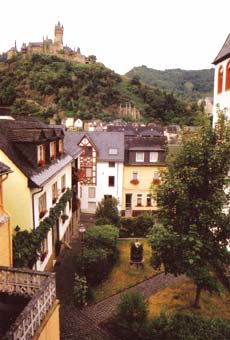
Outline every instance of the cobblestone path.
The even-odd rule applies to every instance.
[[[84,307],[83,309],[79,310],[72,304],[72,294],[74,278],[74,265],[76,256],[80,256],[80,243],[78,238],[74,237],[71,243],[72,249],[66,250],[60,258],[60,265],[55,267],[57,286],[57,296],[60,301],[60,320],[61,340],[112,340],[111,336],[99,327],[99,324],[110,316],[117,304],[119,303],[121,294],[117,294],[91,306]],[[142,292],[147,297],[166,287],[180,279],[170,275],[165,275],[162,273],[129,289],[132,290],[137,290]]]

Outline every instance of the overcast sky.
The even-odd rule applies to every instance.
[[[202,0],[59,0],[2,0],[0,6],[0,53],[7,51],[13,46],[16,39],[18,50],[23,43],[42,41],[42,36],[54,38],[54,26],[59,20],[64,27],[64,44],[74,49],[80,46],[82,54],[87,55],[95,54],[98,60],[118,73],[123,74],[136,66],[146,65],[148,67],[161,70],[175,68],[199,70],[213,67],[212,62],[221,48],[230,31],[230,22],[229,18],[230,0],[207,1]]]

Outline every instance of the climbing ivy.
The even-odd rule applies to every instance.
[[[64,211],[68,201],[70,201],[72,197],[72,191],[68,188],[66,192],[62,196],[57,204],[52,208],[50,208],[49,216],[47,216],[44,220],[40,222],[39,226],[34,230],[30,231],[26,230],[21,231],[18,225],[15,229],[15,234],[13,237],[13,257],[14,267],[27,267],[32,268],[37,259],[39,258],[41,250],[41,244],[44,239],[51,228],[55,225],[56,221],[60,216],[61,212]]]

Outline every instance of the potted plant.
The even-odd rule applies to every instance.
[[[62,193],[64,193],[66,189],[66,187],[64,187],[61,189]]]
[[[48,253],[47,251],[45,252],[43,252],[40,257],[40,260],[43,262],[46,257]]]
[[[52,199],[52,203],[55,204],[57,201],[57,197],[55,197]]]
[[[38,164],[39,166],[43,166],[45,164],[45,160],[42,159],[38,161]]]
[[[39,213],[39,217],[40,219],[44,217],[47,212],[47,210],[43,210],[45,211],[42,211]]]
[[[63,223],[70,217],[66,214],[62,214],[61,216],[62,222]]]

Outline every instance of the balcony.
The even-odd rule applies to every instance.
[[[38,330],[42,322],[56,301],[56,292],[55,273],[50,273],[38,272],[30,270],[17,269],[6,267],[0,267],[0,313],[6,301],[8,305],[13,305],[16,299],[22,305],[18,309],[18,315],[14,315],[14,321],[10,324],[8,329],[2,330],[0,324],[0,336],[1,340],[14,340],[18,339],[23,340],[31,340]],[[4,303],[1,302],[4,297]]]

